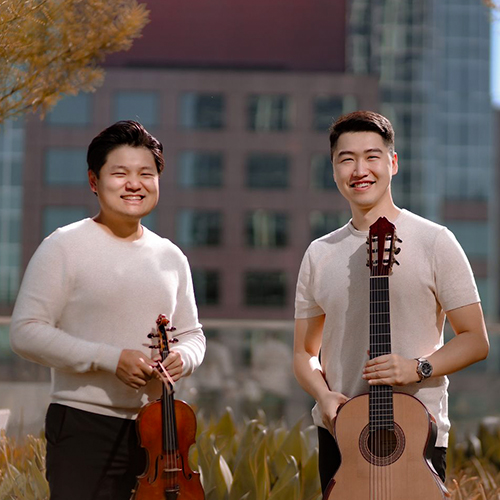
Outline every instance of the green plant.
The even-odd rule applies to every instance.
[[[262,411],[256,418],[237,423],[232,412],[229,408],[219,419],[199,417],[197,443],[191,448],[190,458],[194,469],[200,470],[207,500],[321,500],[321,495],[318,474],[318,462],[315,427],[306,427],[299,421],[290,429],[282,422],[268,422]],[[479,427],[477,436],[470,436],[462,443],[458,443],[452,434],[449,450],[449,462],[447,486],[453,500],[500,500],[500,469],[496,459],[500,445],[500,424],[498,420],[487,419]],[[0,434],[0,500],[48,500],[48,486],[44,476],[45,439],[27,436],[21,443]]]

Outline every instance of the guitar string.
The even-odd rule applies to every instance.
[[[378,460],[372,460],[370,466],[370,497],[375,500],[389,500],[392,496],[392,469],[387,467],[385,463],[388,452],[392,449],[389,437],[393,432],[392,391],[391,386],[371,386],[372,397],[370,399],[370,421],[375,422],[370,431],[375,436],[373,444],[373,453]],[[384,264],[382,260],[379,267],[373,266],[374,273],[370,278],[370,302],[372,307],[370,324],[371,328],[370,337],[372,358],[385,354],[390,354],[390,345],[389,278],[383,274],[378,274],[378,269],[383,269]],[[385,255],[386,241],[392,249],[393,240],[390,235],[386,238],[381,239],[383,248],[380,256]],[[379,241],[377,241],[377,247],[375,255],[379,256],[378,247]],[[377,263],[381,258],[377,258]]]

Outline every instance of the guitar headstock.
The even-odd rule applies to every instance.
[[[395,262],[398,266],[400,264],[394,257],[400,252],[400,248],[396,248],[395,244],[402,241],[396,235],[395,226],[389,220],[384,217],[380,217],[377,221],[370,226],[368,240],[368,262],[367,264],[370,269],[370,276],[389,276],[392,272],[392,268]]]

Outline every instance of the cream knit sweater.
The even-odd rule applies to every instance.
[[[126,418],[135,418],[142,405],[158,397],[160,392],[159,381],[153,380],[142,390],[131,389],[114,375],[122,349],[140,349],[149,357],[158,352],[148,348],[152,341],[146,335],[155,329],[155,320],[160,313],[165,314],[176,328],[175,334],[179,341],[174,347],[181,355],[184,363],[183,376],[191,373],[202,361],[205,351],[205,339],[198,319],[189,266],[186,258],[174,244],[144,228],[142,238],[132,242],[123,241],[111,235],[91,219],[85,219],[57,230],[44,240],[29,263],[18,296],[11,322],[11,343],[15,352],[27,359],[52,368],[52,401],[95,413]]]

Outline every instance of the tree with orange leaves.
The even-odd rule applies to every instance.
[[[29,112],[39,112],[43,116],[64,95],[75,95],[80,91],[92,91],[103,82],[104,71],[99,65],[108,54],[130,48],[133,39],[139,37],[142,29],[148,21],[148,12],[145,5],[132,0],[0,0],[0,123],[7,119]]]

